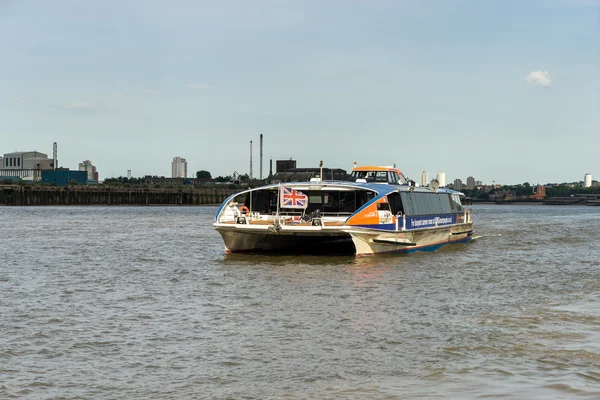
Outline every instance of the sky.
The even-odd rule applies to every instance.
[[[259,174],[259,135],[264,134],[263,176],[268,175],[269,159],[296,159],[299,167],[317,167],[321,159],[326,167],[351,169],[354,161],[362,165],[395,165],[418,183],[423,169],[431,176],[445,171],[447,181],[472,176],[486,183],[516,184],[582,181],[586,172],[600,180],[600,0],[465,0],[295,1],[165,1],[0,0],[0,153],[35,150],[52,155],[52,142],[58,142],[59,165],[77,170],[78,163],[89,158],[97,167],[101,178],[126,175],[131,168],[133,176],[156,175],[170,176],[173,156],[187,158],[189,176],[202,169],[215,176],[249,172],[249,141],[253,140],[254,176]]]

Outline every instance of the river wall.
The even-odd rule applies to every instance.
[[[97,186],[70,186],[66,187],[42,186],[0,185],[0,205],[21,206],[68,205],[202,205],[219,204],[236,191],[231,189],[209,188],[137,188],[115,187],[101,185]]]

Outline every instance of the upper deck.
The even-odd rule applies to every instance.
[[[382,183],[394,185],[399,185],[407,183],[408,181],[399,169],[389,166],[357,166],[355,165],[348,181],[364,183]]]

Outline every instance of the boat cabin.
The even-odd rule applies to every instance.
[[[399,169],[393,167],[383,166],[361,166],[359,167],[355,166],[350,176],[349,181],[363,183],[381,183],[399,185],[407,183],[407,180]]]

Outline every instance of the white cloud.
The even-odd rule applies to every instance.
[[[184,86],[187,88],[192,89],[212,89],[215,87],[213,86],[208,85],[204,84],[189,84]]]
[[[533,71],[527,75],[524,79],[526,82],[532,85],[539,85],[545,88],[549,88],[552,84],[552,79],[550,75],[547,71],[543,71]]]

